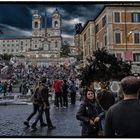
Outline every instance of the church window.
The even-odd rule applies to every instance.
[[[35,22],[34,26],[35,24],[35,28],[38,28],[38,22]]]
[[[58,27],[58,21],[55,21],[54,24],[55,27]]]

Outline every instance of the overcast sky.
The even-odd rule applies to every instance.
[[[74,25],[77,23],[82,23],[83,26],[86,22],[88,20],[94,19],[101,10],[103,7],[104,3],[90,2],[91,3],[81,2],[69,2],[71,3],[65,2],[29,2],[23,3],[17,2],[19,3],[14,2],[8,3],[9,2],[2,3],[1,1],[0,6],[0,29],[4,34],[0,35],[2,37],[7,37],[31,36],[32,24],[32,14],[34,10],[40,10],[38,11],[42,13],[42,16],[46,8],[48,19],[48,26],[51,27],[50,20],[51,22],[51,15],[57,7],[62,17],[62,35],[63,39],[73,44],[73,35],[75,34],[74,29]]]

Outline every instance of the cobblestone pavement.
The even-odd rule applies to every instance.
[[[32,131],[31,128],[27,128],[22,124],[31,112],[32,110],[32,105],[16,105],[0,106],[0,137],[37,137],[35,136],[44,137],[76,137],[80,136],[80,132],[81,128],[79,125],[79,123],[76,119],[76,116],[75,116],[80,103],[81,102],[77,101],[76,105],[69,105],[69,107],[67,108],[62,108],[56,109],[52,103],[51,108],[51,119],[53,123],[56,127],[56,129],[49,131],[48,132],[47,127],[40,128],[39,123],[38,124],[38,128],[36,131]],[[33,118],[31,121],[32,121],[35,119]]]

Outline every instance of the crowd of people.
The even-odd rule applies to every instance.
[[[11,80],[4,80],[6,81],[1,82],[3,81],[0,81],[0,94],[3,94],[3,96],[6,96],[8,92],[10,95],[13,91],[13,84]]]
[[[47,77],[47,83],[49,87],[51,86],[53,82],[56,78],[56,77],[60,79],[61,80],[65,80],[65,79],[69,81],[69,79],[77,79],[77,72],[75,68],[76,67],[70,66],[66,66],[62,65],[58,66],[42,66],[30,65],[26,65],[21,64],[14,66],[10,67],[9,66],[10,70],[7,70],[11,73],[9,77],[10,80],[1,81],[0,84],[0,93],[3,93],[3,89],[5,89],[5,85],[7,86],[6,88],[6,92],[12,92],[13,86],[14,85],[18,85],[19,89],[19,91],[15,91],[21,93],[24,95],[25,95],[30,91],[32,91],[32,88],[35,83],[42,77]],[[77,84],[79,84],[78,82]]]
[[[81,133],[81,137],[97,137],[101,136],[108,137],[116,137],[139,136],[139,129],[140,121],[139,119],[140,115],[139,110],[140,112],[140,108],[139,106],[140,102],[138,97],[140,90],[140,81],[137,77],[129,76],[121,80],[121,86],[122,90],[123,98],[119,100],[116,100],[116,94],[108,89],[108,84],[104,84],[103,82],[100,82],[100,90],[91,89],[91,87],[81,88],[81,85],[78,86],[82,96],[80,98],[81,104],[76,114],[76,118],[81,122],[80,124],[82,128]],[[50,89],[54,92],[55,96],[54,104],[56,108],[67,108],[69,103],[75,104],[76,100],[76,92],[77,88],[75,80],[72,76],[68,79],[63,79],[58,75],[56,75],[51,84],[48,84],[46,76],[43,80],[37,81],[39,82],[33,91],[34,95],[33,102],[33,112],[27,119],[24,123],[26,126],[30,126],[29,122],[33,115],[37,114],[36,118],[31,127],[32,129],[36,129],[36,124],[40,119],[40,126],[48,126],[49,130],[56,128],[52,123],[50,115],[49,93]],[[44,111],[45,113],[47,125],[44,121],[42,116]],[[70,101],[68,101],[68,96],[70,97]],[[131,110],[131,113],[128,111]],[[135,120],[134,122],[133,124],[133,120]]]
[[[78,77],[77,70],[72,66],[68,67],[64,66],[55,67],[57,66],[41,67],[33,66],[29,65],[28,67],[23,67],[22,65],[13,69],[13,73],[10,81],[20,81],[20,86],[19,90],[24,96],[30,89],[33,105],[33,111],[27,118],[23,124],[30,128],[30,121],[34,115],[36,115],[35,119],[31,125],[31,129],[37,129],[37,124],[40,120],[40,126],[43,127],[47,126],[49,130],[57,128],[53,125],[50,114],[50,107],[49,98],[53,95],[50,93],[54,93],[54,105],[56,109],[63,108],[68,108],[70,102],[73,106],[76,102],[76,95],[78,90],[81,96],[80,98],[81,104],[76,114],[76,118],[81,122],[80,124],[82,129],[81,134],[82,137],[97,137],[101,136],[108,137],[133,137],[140,136],[139,132],[140,120],[140,102],[139,98],[140,86],[140,80],[133,76],[128,76],[122,79],[120,83],[121,85],[122,99],[116,100],[116,96],[118,93],[114,93],[108,89],[108,84],[101,82],[100,83],[101,90],[96,90],[90,87],[82,87],[81,82]],[[3,85],[3,92],[6,93],[8,88],[12,86],[12,82],[2,84],[0,81],[0,91]],[[43,120],[43,114],[45,114],[46,121]]]
[[[33,111],[27,118],[24,123],[28,128],[30,125],[30,121],[33,116],[36,115],[36,117],[33,123],[31,126],[32,129],[37,129],[36,125],[40,119],[40,125],[41,127],[48,126],[48,130],[56,128],[52,124],[52,122],[50,118],[50,109],[49,111],[50,105],[49,100],[53,95],[54,97],[54,105],[57,109],[62,108],[68,108],[69,104],[73,104],[73,106],[76,102],[76,93],[78,90],[80,85],[80,81],[77,76],[77,72],[75,68],[73,67],[66,68],[65,66],[61,66],[57,67],[56,66],[42,67],[37,68],[33,67],[32,69],[31,65],[26,73],[26,77],[23,73],[22,76],[24,77],[19,77],[27,83],[27,81],[29,86],[28,91],[29,89],[31,90],[33,106]],[[46,119],[47,125],[45,122],[44,124],[43,116],[43,112],[45,112]],[[22,87],[21,86],[20,89],[21,93],[22,91]],[[23,86],[25,82],[22,82],[22,86]],[[26,90],[25,85],[23,89]],[[22,94],[27,94],[27,92],[25,93]]]
[[[140,135],[139,131],[140,121],[140,102],[139,98],[140,90],[140,80],[137,78],[133,76],[127,76],[121,80],[121,86],[123,95],[123,99],[119,100],[121,101],[116,101],[115,98],[114,94],[109,91],[105,86],[101,88],[103,89],[97,92],[88,88],[85,93],[85,98],[84,102],[80,105],[80,107],[76,115],[76,118],[82,122],[81,124],[82,128],[81,135],[83,137],[96,137],[100,136],[109,137],[139,137]]]

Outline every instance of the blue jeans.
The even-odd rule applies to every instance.
[[[35,127],[37,123],[41,118],[44,111],[45,113],[46,119],[48,127],[52,126],[52,123],[50,117],[50,109],[48,108],[44,110],[43,107],[43,105],[39,107],[39,112],[33,124]]]

